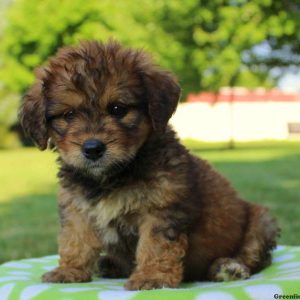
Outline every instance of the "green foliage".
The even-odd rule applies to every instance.
[[[175,72],[181,80],[185,93],[201,89],[217,90],[221,86],[243,85],[252,87],[256,85],[269,85],[273,83],[268,74],[268,68],[256,64],[253,68],[250,58],[255,56],[251,50],[253,46],[269,40],[277,41],[276,46],[282,45],[293,37],[299,37],[299,24],[294,7],[286,8],[284,4],[278,4],[278,1],[214,0],[188,0],[183,2],[179,0],[133,0],[129,1],[91,0],[15,0],[7,13],[8,25],[1,40],[2,45],[1,58],[3,69],[0,73],[0,78],[10,90],[17,92],[24,91],[33,78],[32,70],[38,65],[44,63],[47,57],[54,54],[57,49],[66,44],[75,44],[82,39],[95,39],[106,40],[113,36],[128,46],[143,47],[152,52],[159,63]],[[246,50],[250,51],[246,60],[243,54]]]
[[[179,0],[168,1],[164,0],[158,13],[162,25],[185,49],[185,66],[184,75],[190,73],[194,80],[184,76],[184,81],[188,86],[187,78],[192,88],[218,91],[221,86],[234,86],[239,85],[247,87],[262,86],[270,86],[275,84],[274,80],[269,75],[269,70],[273,67],[282,65],[286,59],[284,55],[277,58],[277,63],[271,63],[271,54],[261,56],[253,47],[257,45],[266,44],[271,48],[280,44],[299,45],[300,36],[299,19],[300,3],[289,7],[284,1],[274,1],[220,0],[209,1],[205,0],[190,0],[183,2]],[[296,61],[290,62],[291,65]]]
[[[36,257],[49,254],[53,254],[57,252],[56,238],[58,231],[58,219],[56,199],[57,189],[55,154],[49,151],[41,152],[33,148],[0,151],[0,163],[1,167],[0,178],[1,185],[0,204],[0,230],[1,234],[0,245],[0,262],[27,257]],[[269,207],[274,215],[279,219],[282,229],[282,235],[280,243],[295,245],[299,244],[299,239],[297,234],[300,230],[299,208],[300,184],[298,179],[300,161],[299,148],[299,142],[242,143],[238,143],[235,150],[224,150],[224,144],[213,144],[188,141],[186,143],[193,153],[207,159],[215,165],[217,169],[230,178],[241,195],[250,201],[256,202]]]
[[[118,1],[114,2],[107,0],[98,1],[94,0],[67,0],[63,1],[57,0],[48,0],[44,1],[34,0],[18,0],[8,11],[9,24],[2,40],[3,49],[2,53],[4,70],[0,73],[0,80],[4,81],[8,88],[14,91],[24,91],[33,79],[33,68],[41,64],[61,46],[69,44],[75,44],[84,39],[96,39],[105,41],[112,36],[127,45],[138,47],[144,47],[151,51],[164,66],[169,59],[181,58],[177,55],[180,49],[172,44],[172,40],[156,25],[155,30],[151,29],[151,24],[146,28],[143,23],[137,21],[134,15],[139,13],[134,9],[140,6],[138,0],[128,1]],[[168,60],[163,56],[168,47]]]

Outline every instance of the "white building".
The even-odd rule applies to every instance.
[[[251,91],[244,88],[223,88],[218,95],[211,93],[204,92],[196,95],[192,94],[188,96],[187,102],[180,104],[175,115],[171,118],[171,123],[181,138],[188,138],[206,141],[227,141],[231,139],[238,141],[245,141],[271,139],[279,140],[300,138],[300,94],[283,92],[276,90],[266,90],[262,88]]]

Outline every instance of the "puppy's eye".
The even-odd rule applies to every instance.
[[[127,107],[123,105],[118,104],[114,104],[109,107],[109,113],[113,116],[118,117],[116,118],[121,118],[125,116],[128,112],[128,107]]]
[[[74,111],[71,110],[65,113],[64,114],[63,116],[66,121],[70,121],[74,119],[75,114]]]

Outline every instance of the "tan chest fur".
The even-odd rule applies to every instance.
[[[137,226],[139,221],[139,217],[144,209],[141,207],[142,199],[133,195],[129,197],[128,193],[113,193],[106,197],[101,198],[98,204],[92,205],[85,199],[79,199],[76,201],[76,205],[85,216],[89,223],[90,223],[102,240],[105,245],[118,243],[120,228],[125,235],[127,235],[134,231]],[[135,214],[135,218],[129,217]]]

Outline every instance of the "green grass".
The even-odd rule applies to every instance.
[[[8,151],[0,151],[0,216],[0,262],[17,258],[39,256],[57,252],[56,237],[58,230],[58,221],[56,205],[56,198],[57,188],[55,155],[50,152],[46,152],[42,153],[35,149],[20,149]]]
[[[40,152],[35,149],[19,149],[8,151],[0,151],[0,236],[0,262],[18,258],[39,256],[56,253],[56,237],[58,230],[58,220],[56,204],[57,182],[55,175],[57,168],[55,161],[55,154],[50,152]],[[208,144],[190,141],[184,143],[196,154],[210,161],[219,170],[231,180],[242,196],[248,200],[268,206],[278,219],[283,230],[280,243],[293,245],[299,244],[300,220],[300,142],[275,142],[253,143],[239,143],[234,150],[225,149],[224,144]]]

